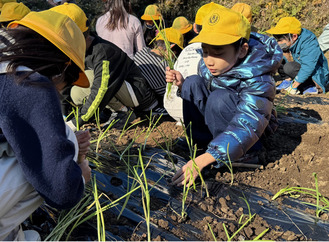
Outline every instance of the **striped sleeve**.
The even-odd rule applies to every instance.
[[[163,97],[165,93],[166,86],[165,71],[167,65],[168,65],[164,58],[155,54],[151,52],[151,49],[146,47],[141,50],[142,51],[137,52],[134,58],[135,63],[139,68],[143,76],[146,80],[153,91],[158,95]]]

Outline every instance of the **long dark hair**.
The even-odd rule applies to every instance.
[[[18,28],[3,30],[5,29],[0,30],[0,44],[6,46],[6,47],[0,49],[0,62],[9,62],[7,70],[11,73],[15,74],[18,67],[21,66],[25,66],[33,70],[20,77],[17,81],[20,83],[30,75],[36,72],[49,78],[55,84],[66,81],[69,86],[78,79],[80,70],[78,66],[74,63],[59,49],[53,44],[36,32],[23,26],[16,27]],[[11,38],[11,41],[7,40]]]
[[[132,13],[131,5],[130,4],[130,0],[108,0],[106,4],[107,7],[106,12],[109,12],[110,17],[108,22],[106,26],[109,30],[113,30],[122,28],[126,28],[129,22],[128,14]]]

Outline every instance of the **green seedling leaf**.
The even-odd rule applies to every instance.
[[[255,238],[254,237],[253,241],[258,241],[268,232],[269,228],[266,229]]]
[[[208,222],[208,226],[213,238],[215,242],[217,242],[217,240],[210,225]]]
[[[249,217],[250,219],[252,217],[251,212],[250,206],[246,198],[244,193],[243,192],[243,197],[238,197],[241,199],[246,203],[248,209]]]
[[[168,40],[165,31],[164,32],[165,27],[162,27],[162,20],[160,23],[160,27],[156,22],[156,21],[152,19],[157,30],[158,30],[159,34],[165,42],[166,52],[163,51],[159,49],[164,58],[167,62],[169,66],[170,69],[174,69],[174,64],[177,58],[171,48],[171,44]],[[171,92],[172,87],[173,83],[167,83],[167,90],[168,88],[167,94],[167,98],[168,98]]]

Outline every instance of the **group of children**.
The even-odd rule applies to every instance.
[[[184,120],[189,135],[205,152],[195,158],[194,162],[201,170],[210,164],[220,167],[226,162],[239,160],[258,141],[273,120],[275,92],[279,89],[285,89],[289,94],[325,92],[329,77],[328,64],[313,33],[303,27],[295,17],[283,17],[276,26],[266,31],[275,38],[255,32],[251,25],[252,17],[250,5],[238,4],[229,9],[212,2],[204,5],[198,11],[193,25],[182,16],[175,19],[171,28],[166,28],[162,32],[154,31],[154,21],[164,21],[156,5],[148,5],[142,18],[145,41],[150,47],[145,46],[130,56],[117,46],[90,32],[89,21],[80,7],[73,3],[65,3],[41,12],[31,12],[21,3],[9,0],[2,0],[0,19],[4,27],[0,31],[0,195],[0,240],[25,240],[33,232],[22,231],[20,224],[45,200],[49,205],[60,209],[73,207],[82,196],[85,182],[90,181],[91,171],[85,158],[89,145],[90,133],[81,131],[72,133],[76,126],[90,121],[98,110],[102,111],[108,108],[118,113],[128,107],[137,112],[155,111],[164,106],[171,116]],[[192,182],[198,175],[191,160],[172,177],[172,184],[182,186],[186,180]],[[67,97],[80,107],[78,120],[73,119],[65,125],[61,104]],[[105,2],[111,11],[119,5],[124,17],[128,13],[123,7],[127,0],[110,0]],[[174,53],[178,58],[173,69],[168,68],[165,56]],[[284,81],[276,88],[273,77],[278,72]],[[170,94],[166,87],[166,83],[174,83]],[[170,42],[171,52],[166,47],[166,41]],[[188,46],[184,39],[190,39]],[[111,22],[111,13],[107,17]]]

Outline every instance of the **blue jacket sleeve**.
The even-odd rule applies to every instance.
[[[308,78],[312,76],[316,69],[316,67],[321,55],[321,50],[320,48],[316,48],[314,47],[319,45],[315,36],[314,37],[306,38],[302,42],[300,47],[298,48],[301,52],[294,54],[294,60],[301,64],[301,67],[296,77],[295,78],[296,81],[300,83],[304,83]]]
[[[84,189],[84,185],[80,168],[73,159],[75,152],[74,144],[66,138],[65,125],[62,117],[59,100],[57,92],[48,79],[37,74],[34,74],[29,77],[34,81],[46,85],[31,85],[27,83],[17,85],[14,80],[9,80],[7,75],[1,75],[2,86],[0,84],[0,127],[6,139],[13,149],[18,161],[21,166],[27,180],[45,200],[48,204],[56,208],[63,209],[72,207],[81,199]],[[1,86],[3,87],[2,93]]]
[[[263,75],[263,76],[243,81],[243,86],[239,95],[241,99],[237,107],[237,114],[234,116],[226,130],[213,139],[209,144],[207,152],[211,154],[221,166],[221,162],[234,161],[236,160],[246,153],[258,140],[264,131],[269,122],[273,105],[273,101],[269,97],[275,97],[275,86],[269,75]]]

